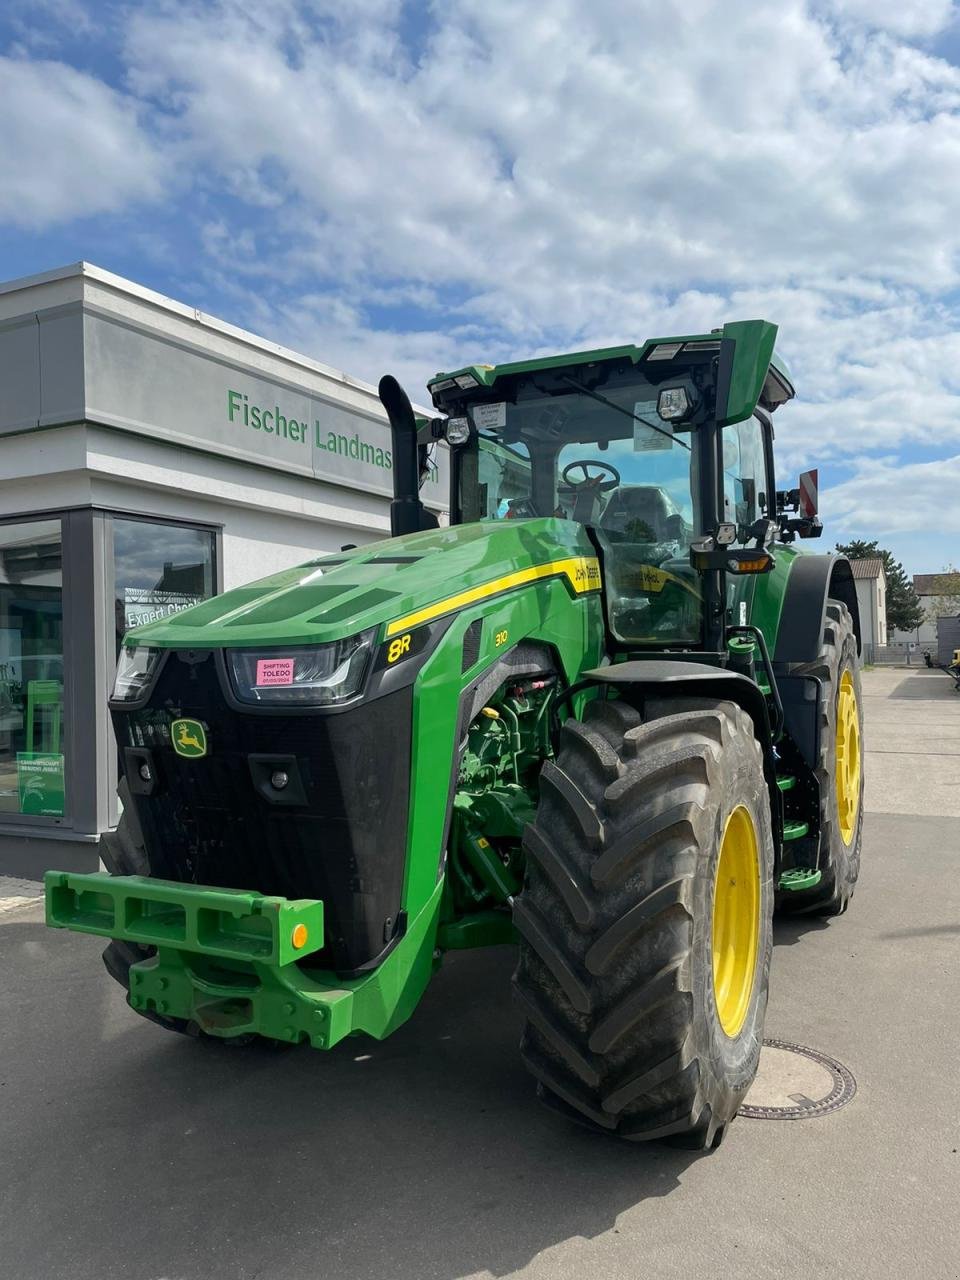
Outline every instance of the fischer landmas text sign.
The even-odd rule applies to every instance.
[[[310,424],[284,415],[278,405],[271,409],[250,403],[247,394],[232,389],[227,392],[228,422],[242,424],[250,429],[303,444],[311,443]],[[349,434],[325,429],[317,417],[313,424],[313,445],[318,448],[386,470],[392,470],[392,455],[390,451],[370,444],[362,439],[357,431]]]

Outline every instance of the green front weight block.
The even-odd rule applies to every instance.
[[[442,882],[379,967],[356,978],[342,979],[332,972],[302,968],[296,962],[323,947],[323,903],[315,900],[290,900],[242,891],[182,884],[142,877],[114,877],[104,873],[74,874],[53,871],[45,873],[46,920],[50,926],[155,947],[157,954],[131,966],[128,1001],[134,1009],[195,1023],[209,1035],[225,1038],[251,1034],[325,1049],[359,1031],[381,1040],[409,1018],[432,975]]]
[[[237,890],[191,885],[137,876],[114,877],[104,873],[74,874],[51,871],[44,874],[47,924],[145,945],[184,950],[218,958],[252,961],[281,967],[323,948],[323,903],[315,900],[290,900]]]

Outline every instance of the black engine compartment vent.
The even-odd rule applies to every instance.
[[[476,620],[469,625],[464,635],[462,653],[462,662],[461,673],[465,673],[469,669],[477,662],[479,656],[482,633],[483,618]]]

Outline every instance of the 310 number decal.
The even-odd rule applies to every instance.
[[[508,637],[508,631],[505,629],[497,632],[495,636],[495,647],[501,647],[507,643]]]

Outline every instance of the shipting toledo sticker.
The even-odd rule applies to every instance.
[[[256,663],[256,687],[289,686],[294,683],[295,660],[291,658],[280,658],[276,659],[258,659]]]
[[[192,719],[184,718],[173,721],[170,727],[172,744],[176,753],[182,757],[189,759],[196,759],[206,756],[208,752],[208,743],[205,729],[199,721]]]

